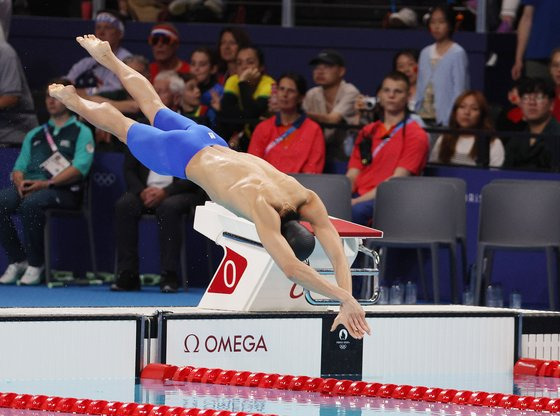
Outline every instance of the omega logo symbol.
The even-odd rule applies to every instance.
[[[192,351],[193,352],[199,352],[199,349],[200,341],[197,335],[193,334],[189,334],[184,340],[184,352],[188,353]],[[191,347],[192,348],[189,348],[189,339],[190,339],[194,340],[190,343]]]

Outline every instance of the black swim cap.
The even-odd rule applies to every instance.
[[[289,220],[287,221],[283,221],[281,227],[281,233],[287,241],[297,258],[301,261],[306,260],[313,252],[315,245],[315,236],[296,220]]]

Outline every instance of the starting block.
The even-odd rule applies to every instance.
[[[288,279],[276,264],[260,242],[255,225],[251,222],[234,214],[225,208],[213,202],[206,202],[205,206],[197,206],[194,221],[194,229],[224,248],[224,255],[220,264],[198,306],[205,309],[236,311],[314,311],[332,305],[338,305],[338,302],[311,293]],[[372,304],[376,302],[379,295],[378,274],[378,254],[363,246],[362,239],[383,237],[381,231],[332,217],[330,217],[342,240],[344,252],[350,266],[354,261],[359,251],[373,259],[374,268],[368,269],[351,269],[352,276],[372,276],[374,289],[372,298],[360,303]],[[332,265],[317,239],[314,251],[306,262],[321,275],[336,285]]]

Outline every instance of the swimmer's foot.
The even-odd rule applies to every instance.
[[[90,35],[79,36],[75,38],[81,46],[88,51],[88,52],[97,62],[106,67],[110,69],[110,67],[113,62],[114,55],[111,49],[110,44],[106,41],[102,41],[94,35],[88,34]]]
[[[70,85],[65,86],[60,84],[50,84],[48,88],[49,95],[57,99],[63,103],[67,108],[73,111],[76,111],[78,107],[80,99],[78,95],[74,86]]]

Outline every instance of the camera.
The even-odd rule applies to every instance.
[[[377,98],[375,97],[365,97],[363,102],[366,110],[373,110],[375,107],[377,103]]]

